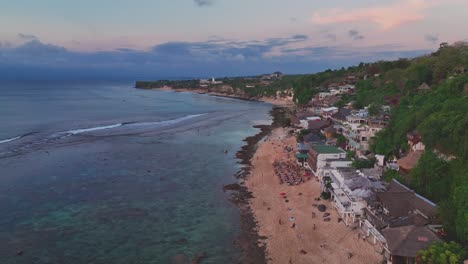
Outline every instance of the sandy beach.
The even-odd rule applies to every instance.
[[[287,136],[287,128],[276,128],[265,140],[260,143],[252,161],[252,171],[245,184],[255,197],[250,200],[250,205],[258,225],[258,232],[260,236],[268,237],[261,243],[266,243],[266,255],[270,263],[276,264],[301,263],[307,264],[314,263],[379,263],[383,260],[381,256],[372,245],[358,238],[358,231],[345,226],[342,222],[338,223],[338,216],[336,212],[328,201],[314,201],[320,194],[319,183],[314,178],[299,185],[291,186],[279,183],[279,179],[274,173],[273,164],[275,160],[287,160],[289,155],[283,152],[284,145],[295,147],[296,141],[293,136]],[[323,222],[323,213],[319,212],[317,208],[311,205],[315,203],[327,205],[326,213],[331,213],[331,222]],[[287,199],[281,198],[280,193],[286,193]],[[294,159],[294,152],[290,152],[290,160]]]
[[[270,97],[261,97],[259,100],[259,101],[271,104],[276,106],[287,107],[291,107],[295,105],[293,101],[291,100],[274,98]]]
[[[170,87],[162,87],[160,88],[152,88],[151,90],[171,91],[180,92],[189,92],[201,94],[207,94],[209,95],[222,97],[233,98],[244,100],[258,101],[268,103],[275,106],[286,107],[291,107],[295,105],[293,101],[285,99],[269,97],[262,97],[258,99],[256,99],[244,98],[234,94],[230,94],[213,92],[208,92],[207,90],[201,89],[174,89]]]

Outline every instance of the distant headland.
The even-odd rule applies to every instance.
[[[134,88],[145,89],[170,90],[178,92],[189,92],[241,99],[246,100],[267,102],[275,105],[288,106],[294,105],[293,100],[292,84],[302,75],[285,75],[280,72],[276,72],[269,74],[265,74],[258,76],[231,77],[204,79],[178,80],[137,81]]]

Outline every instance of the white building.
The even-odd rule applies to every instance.
[[[384,191],[385,187],[381,182],[376,180],[371,177],[367,177],[363,172],[350,168],[341,168],[337,169],[330,169],[325,171],[322,182],[331,181],[330,186],[326,186],[331,193],[334,206],[346,225],[355,224],[363,214],[363,210],[367,205],[366,199],[375,196],[374,189],[380,189]]]
[[[348,144],[348,150],[354,151],[359,155],[364,153],[369,150],[370,144],[371,139],[375,137],[377,133],[383,129],[387,123],[386,121],[370,118],[368,115],[367,110],[359,110],[346,117],[346,121],[342,123],[341,127],[343,135],[347,140]]]
[[[322,178],[324,170],[329,169],[337,168],[350,167],[352,163],[346,157],[346,153],[344,150],[337,148],[333,146],[325,145],[310,145],[309,148],[308,159],[308,163],[314,175],[320,179]]]
[[[320,121],[321,119],[320,117],[316,116],[312,116],[311,117],[307,117],[304,119],[302,119],[298,122],[300,122],[300,127],[304,129],[308,129],[309,125],[309,121]]]

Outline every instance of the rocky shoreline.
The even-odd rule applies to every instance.
[[[239,235],[233,242],[241,251],[243,255],[239,262],[243,264],[256,264],[267,263],[265,249],[265,245],[261,242],[265,237],[260,236],[257,231],[257,223],[248,202],[253,196],[245,185],[245,179],[249,177],[251,170],[251,160],[255,153],[258,143],[269,134],[275,128],[287,125],[288,121],[287,117],[288,109],[280,107],[273,107],[270,113],[273,118],[272,125],[253,126],[261,130],[258,134],[244,139],[246,143],[236,155],[243,167],[235,176],[238,180],[238,183],[223,186],[225,191],[231,191],[231,196],[230,200],[239,207],[240,217],[240,224],[241,230]]]

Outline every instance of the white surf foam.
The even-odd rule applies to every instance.
[[[0,144],[1,144],[13,141],[21,138],[21,136],[18,136],[16,137],[3,140],[0,140]]]
[[[166,126],[175,124],[201,116],[206,115],[204,114],[196,114],[194,115],[190,115],[183,117],[175,119],[156,122],[126,123],[120,123],[106,126],[102,126],[87,128],[78,129],[65,131],[58,134],[75,135],[90,132],[102,130],[104,130],[116,128],[124,126],[126,127],[137,126]]]

